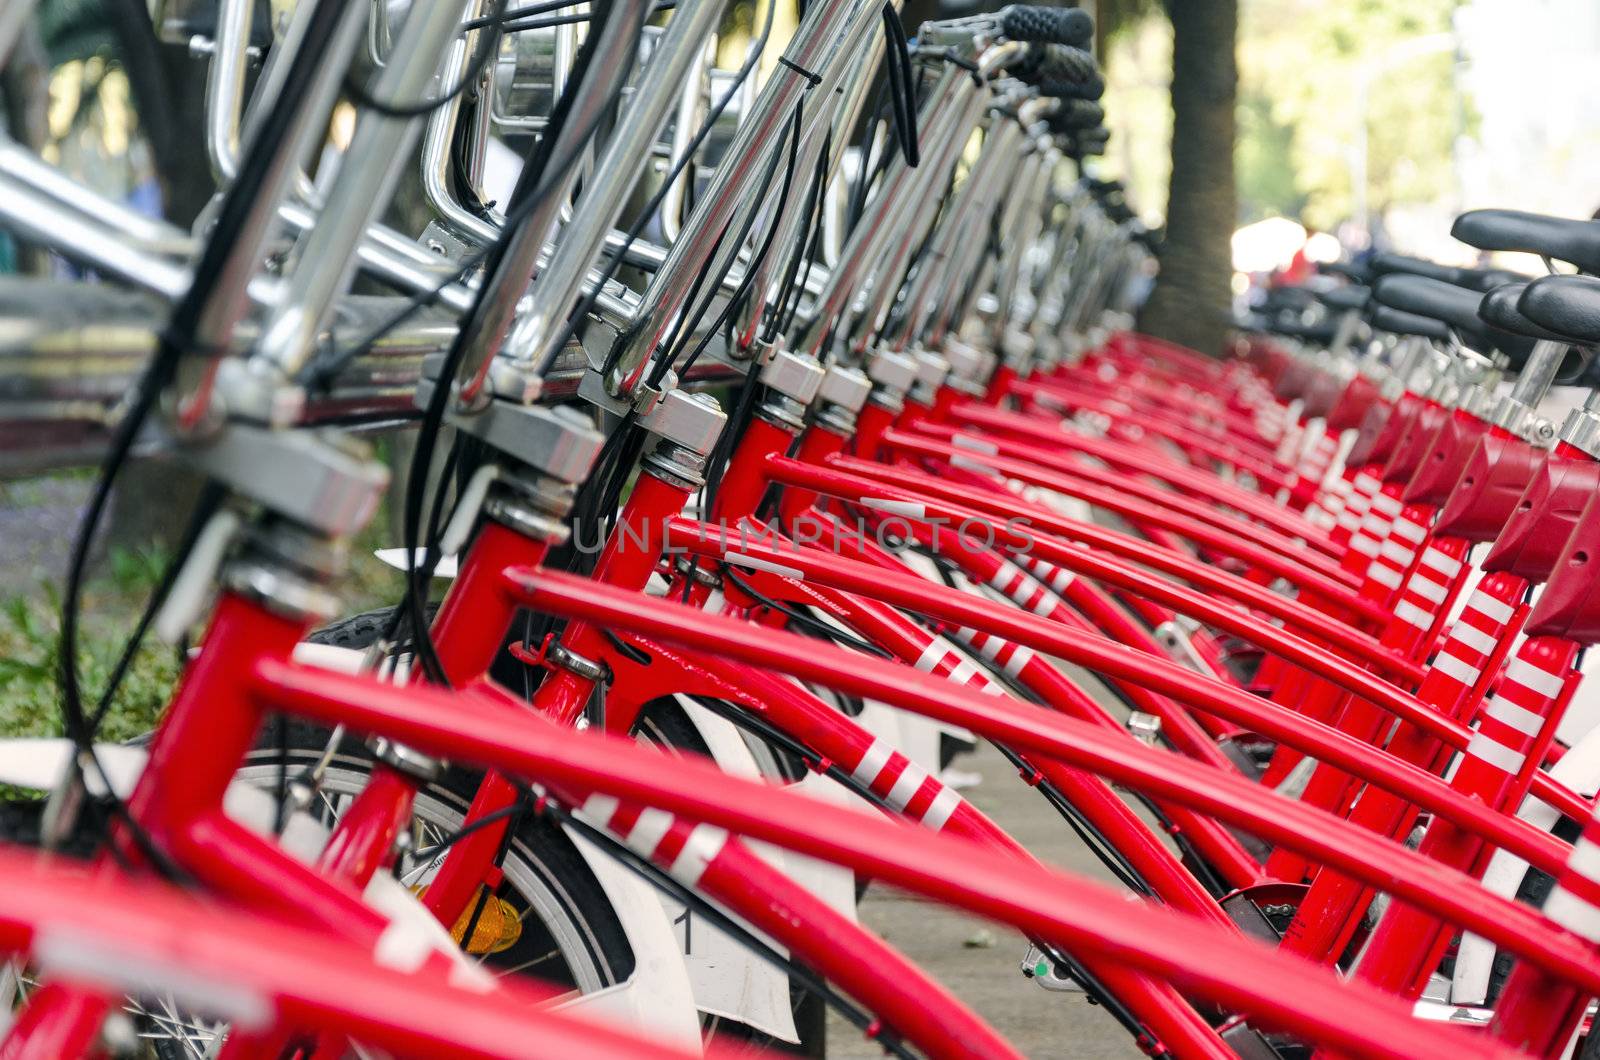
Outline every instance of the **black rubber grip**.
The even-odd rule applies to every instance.
[[[1092,79],[1083,82],[1061,81],[1051,80],[1038,82],[1036,85],[1041,95],[1054,97],[1066,100],[1098,100],[1103,96],[1105,88],[1104,80],[1097,74]]]
[[[1093,21],[1087,13],[1078,8],[1060,8],[1020,5],[1011,5],[999,12],[1002,35],[1013,41],[1062,44],[1081,48],[1092,40],[1094,32]]]
[[[1065,99],[1059,101],[1059,106],[1055,113],[1050,115],[1046,123],[1051,130],[1058,133],[1068,133],[1078,130],[1092,128],[1103,123],[1105,116],[1104,109],[1098,104],[1084,99]]]

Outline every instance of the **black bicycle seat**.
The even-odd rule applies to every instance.
[[[1583,276],[1551,276],[1536,280],[1529,284],[1519,298],[1517,308],[1529,321],[1569,342],[1586,346],[1600,345],[1600,279]]]
[[[1515,283],[1502,286],[1482,296],[1478,311],[1479,318],[1493,327],[1537,340],[1570,341],[1564,337],[1540,326],[1521,313],[1516,304],[1528,287],[1528,283]]]
[[[1318,271],[1324,274],[1341,276],[1354,283],[1364,285],[1369,284],[1372,278],[1371,272],[1365,265],[1352,262],[1339,261],[1318,263],[1316,267]]]
[[[1531,351],[1534,339],[1493,328],[1481,318],[1478,312],[1483,297],[1480,292],[1421,275],[1392,273],[1380,277],[1373,286],[1373,297],[1384,306],[1439,320],[1455,330],[1466,344],[1481,351],[1496,349],[1503,353],[1518,367]]]
[[[1314,296],[1325,305],[1337,311],[1362,310],[1366,307],[1370,299],[1370,288],[1357,284],[1346,284],[1341,286],[1313,290]]]
[[[1420,336],[1440,341],[1449,339],[1449,328],[1439,320],[1394,309],[1373,302],[1369,307],[1369,321],[1374,329],[1400,335]]]
[[[1482,209],[1467,212],[1457,218],[1452,228],[1452,235],[1463,242],[1483,250],[1525,252],[1571,263],[1586,272],[1600,272],[1600,221],[1570,219],[1513,210]]]
[[[1508,283],[1529,280],[1528,276],[1507,270],[1463,268],[1443,265],[1424,259],[1389,253],[1382,252],[1371,255],[1370,268],[1374,275],[1396,274],[1422,276],[1448,284],[1483,292]]]

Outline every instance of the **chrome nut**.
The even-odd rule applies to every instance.
[[[816,396],[821,403],[840,407],[852,413],[858,413],[864,406],[871,390],[872,383],[867,375],[858,369],[834,363],[827,368]]]
[[[824,370],[814,356],[787,350],[780,345],[773,350],[769,361],[762,367],[759,377],[760,381],[771,389],[803,405],[808,405],[817,393],[824,377]]]

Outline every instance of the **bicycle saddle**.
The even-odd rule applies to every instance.
[[[1529,320],[1517,307],[1517,301],[1528,288],[1526,283],[1509,283],[1488,292],[1478,304],[1478,318],[1490,326],[1517,335],[1524,335],[1531,339],[1548,339],[1554,342],[1567,342],[1571,340]]]
[[[1369,321],[1373,328],[1394,334],[1419,336],[1445,342],[1449,337],[1449,328],[1439,320],[1391,308],[1374,302],[1369,304]]]
[[[1518,303],[1529,284],[1518,283],[1505,285],[1486,294],[1480,303],[1479,316],[1491,326],[1501,330],[1534,339],[1568,343],[1573,342],[1570,337],[1540,326],[1518,309]],[[1560,385],[1573,385],[1586,376],[1591,358],[1586,352],[1575,348],[1569,348],[1554,378]]]
[[[1600,279],[1582,276],[1551,276],[1532,281],[1521,294],[1516,307],[1529,321],[1566,341],[1587,346],[1600,345]]]
[[[1436,319],[1455,329],[1465,343],[1481,350],[1496,349],[1505,354],[1515,366],[1520,366],[1531,351],[1534,340],[1490,326],[1477,314],[1483,297],[1478,291],[1421,275],[1391,273],[1379,277],[1373,287],[1373,297],[1384,306]]]
[[[1483,250],[1525,252],[1571,263],[1586,272],[1600,272],[1600,221],[1563,218],[1514,210],[1481,209],[1467,212],[1457,218],[1452,228],[1452,235],[1464,243]]]
[[[1384,252],[1373,254],[1370,260],[1370,268],[1373,275],[1399,274],[1421,276],[1455,286],[1485,292],[1506,283],[1529,280],[1529,276],[1503,269],[1480,269],[1446,266],[1424,259]]]
[[[1371,271],[1362,263],[1338,261],[1318,263],[1316,267],[1321,274],[1340,276],[1356,284],[1363,285],[1368,285],[1372,278]]]
[[[1347,284],[1336,287],[1313,290],[1313,297],[1335,311],[1362,310],[1367,307],[1371,294],[1370,287],[1358,284]]]

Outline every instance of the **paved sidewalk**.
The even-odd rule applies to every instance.
[[[961,997],[1032,1058],[1136,1058],[1142,1056],[1121,1026],[1078,993],[1048,993],[1023,977],[1018,967],[1027,945],[1015,931],[874,885],[859,907],[862,920]],[[1109,880],[1106,872],[1042,798],[1022,784],[1009,764],[986,744],[976,753],[958,760],[955,768],[983,774],[983,783],[963,793],[1042,860],[1080,874]],[[830,1014],[828,1056],[832,1060],[875,1060],[885,1054],[842,1019]]]

